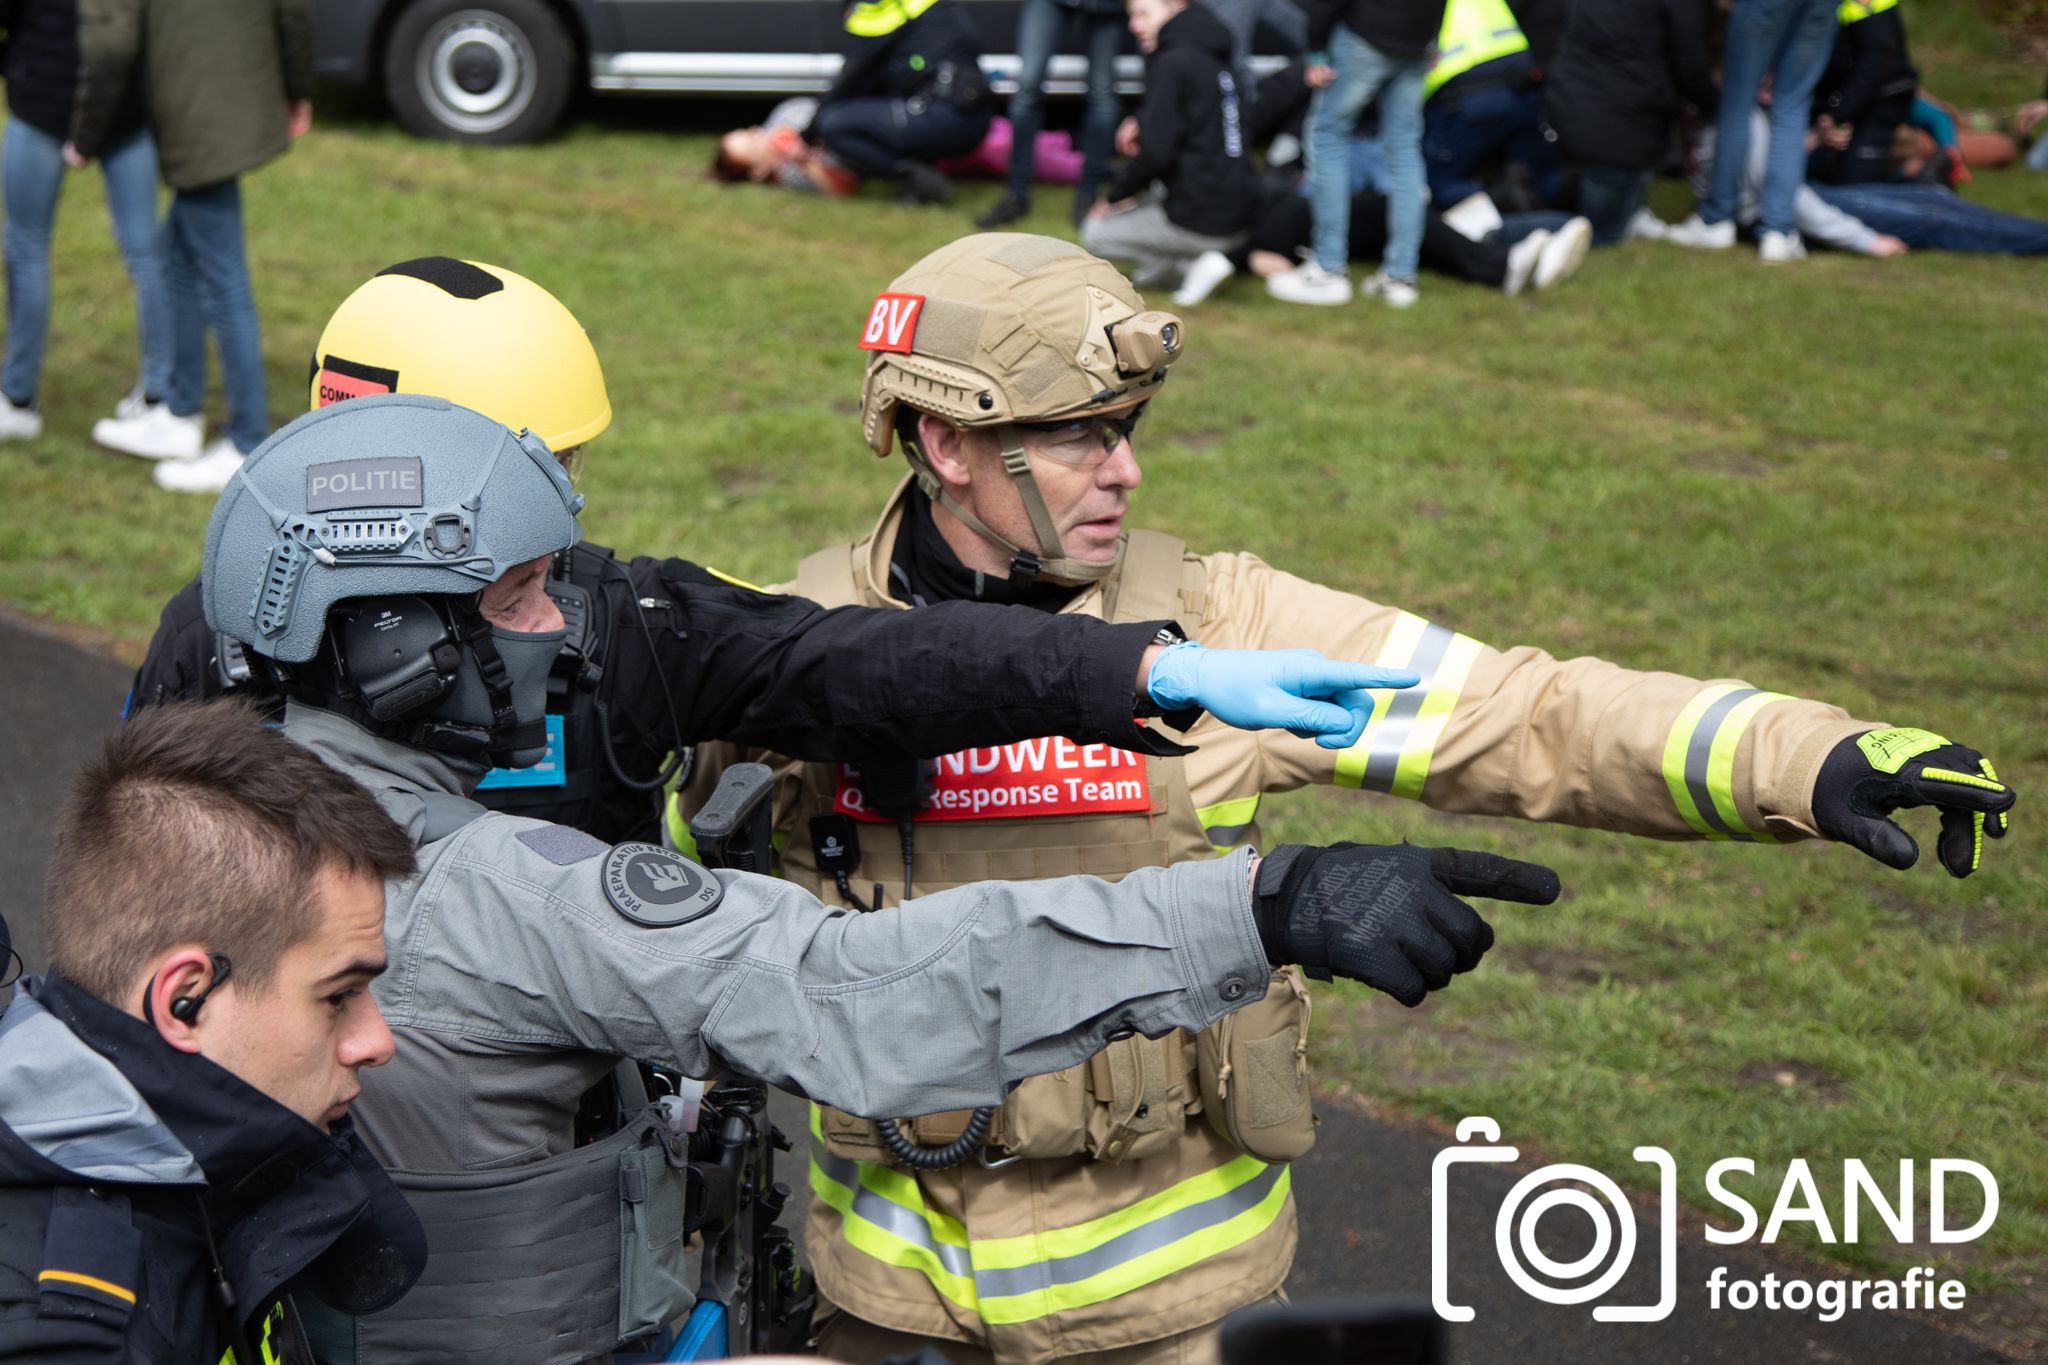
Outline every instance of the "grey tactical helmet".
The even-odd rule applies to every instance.
[[[582,501],[543,441],[440,398],[398,394],[360,398],[301,416],[259,446],[224,490],[208,524],[201,596],[209,625],[283,667],[288,689],[402,740],[473,760],[515,765],[541,756],[545,673],[560,643],[560,631],[538,636],[493,629],[477,610],[476,594],[515,566],[574,545]]]

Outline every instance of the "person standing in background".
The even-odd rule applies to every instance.
[[[1722,54],[1722,80],[1717,121],[1719,140],[1712,183],[1693,215],[1668,230],[1665,240],[1694,249],[1726,249],[1734,244],[1741,173],[1747,161],[1751,109],[1758,103],[1767,79],[1772,82],[1768,168],[1761,194],[1759,256],[1764,263],[1790,263],[1806,256],[1795,225],[1794,198],[1806,175],[1806,137],[1813,94],[1833,50],[1837,21],[1835,0],[1734,0]]]
[[[4,369],[0,369],[0,439],[34,439],[44,430],[38,399],[51,304],[51,242],[65,165],[62,153],[78,85],[78,15],[75,0],[0,0],[0,36],[10,117],[0,155],[4,181],[7,330]],[[101,162],[111,220],[135,293],[140,370],[136,389],[115,405],[115,420],[133,419],[162,406],[170,369],[170,311],[155,248],[157,155],[133,90],[111,121]]]
[[[78,0],[80,65],[67,157],[76,166],[107,155],[132,89],[143,88],[162,176],[174,192],[160,235],[160,257],[172,304],[173,340],[166,404],[96,426],[94,439],[114,450],[161,462],[152,474],[159,487],[190,492],[217,493],[269,433],[266,384],[257,312],[244,247],[239,179],[282,153],[311,127],[311,0]],[[219,349],[228,404],[227,432],[204,445],[205,336],[210,329]]]
[[[1016,88],[1007,112],[1014,131],[1008,179],[1004,195],[975,222],[984,229],[996,229],[1018,221],[1029,212],[1034,169],[1033,148],[1044,121],[1044,84],[1055,48],[1077,14],[1082,20],[1087,61],[1086,102],[1080,140],[1084,166],[1075,187],[1071,218],[1078,224],[1094,205],[1097,188],[1105,176],[1119,115],[1114,66],[1124,38],[1125,10],[1121,0],[1024,0],[1017,21],[1016,48],[1020,61]]]

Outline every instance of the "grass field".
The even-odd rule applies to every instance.
[[[1434,278],[1412,311],[1289,309],[1241,282],[1190,316],[1190,354],[1146,427],[1135,519],[1427,615],[1496,645],[1525,643],[1825,698],[1861,716],[1935,728],[1986,750],[2029,799],[1979,877],[1957,884],[1929,865],[1896,875],[1841,847],[1689,847],[1441,817],[1382,799],[1325,791],[1269,803],[1268,837],[1453,840],[1553,862],[1569,890],[1557,908],[1499,912],[1500,946],[1483,970],[1413,1015],[1360,991],[1321,996],[1319,1065],[1326,1081],[1412,1117],[1489,1113],[1522,1145],[1627,1172],[1635,1143],[1669,1146],[1692,1183],[1715,1157],[1753,1155],[1760,1172],[1745,1188],[1766,1206],[1788,1159],[1972,1157],[1997,1173],[2004,1206],[1993,1232],[1951,1258],[1973,1285],[1998,1290],[2021,1337],[2048,1338],[2048,864],[2038,812],[2048,781],[2048,364],[2048,264],[1925,254],[1892,263],[1837,256],[1768,271],[1746,250],[1704,257],[1638,243],[1597,257],[1560,292],[1515,301]],[[783,577],[804,550],[863,531],[896,472],[864,453],[854,413],[861,359],[851,343],[872,295],[911,260],[962,231],[993,187],[944,212],[717,188],[700,176],[720,110],[652,105],[604,108],[542,148],[488,151],[411,142],[375,117],[335,118],[245,189],[276,419],[297,410],[318,325],[349,288],[387,262],[437,252],[495,261],[535,276],[578,311],[604,359],[618,418],[591,461],[589,534],[631,551],[681,553],[757,581]],[[93,177],[79,176],[65,206],[42,442],[1,450],[0,599],[135,654],[165,597],[196,569],[209,501],[158,494],[141,464],[94,450],[84,433],[133,380],[132,313]],[[2008,106],[2039,92],[2041,75],[1971,12],[1924,0],[1915,51],[1931,86],[1967,103]],[[1983,175],[1974,198],[2048,217],[2048,176]],[[1807,1243],[1810,1254],[1875,1266],[1904,1253]],[[1687,207],[1681,187],[1660,184],[1656,204],[1671,218]],[[1036,227],[1055,232],[1060,196],[1046,195]]]

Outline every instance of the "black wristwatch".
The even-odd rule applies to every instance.
[[[1133,716],[1141,719],[1163,717],[1166,713],[1152,697],[1148,687],[1137,689]],[[1152,641],[1152,645],[1169,646],[1184,643],[1192,643],[1189,638],[1176,624],[1170,622],[1160,628]]]

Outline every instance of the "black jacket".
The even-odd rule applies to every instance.
[[[292,1365],[311,1361],[290,1299],[302,1291],[351,1312],[372,1312],[396,1302],[418,1277],[427,1253],[420,1223],[346,1120],[329,1135],[203,1058],[171,1050],[151,1028],[55,977],[22,981],[0,1024],[0,1361],[116,1365],[214,1365],[234,1340],[214,1267],[233,1290],[244,1340]]]
[[[1659,163],[1668,147],[1670,124],[1686,103],[1711,112],[1717,102],[1709,40],[1712,0],[1574,0],[1554,57],[1544,74],[1546,116],[1567,159],[1625,169],[1647,169]]]
[[[848,5],[841,47],[843,66],[831,89],[820,99],[820,109],[844,99],[866,96],[907,98],[924,92],[949,68],[978,89],[981,42],[976,29],[955,0],[867,0]]]
[[[0,29],[5,31],[4,78],[10,114],[56,140],[68,138],[79,79],[78,18],[76,0],[0,0]],[[109,144],[117,144],[142,126],[139,92],[129,89],[124,107],[117,109],[111,121]]]
[[[1137,115],[1139,152],[1111,178],[1107,191],[1112,200],[1132,198],[1157,180],[1166,186],[1165,212],[1170,221],[1190,231],[1225,237],[1246,229],[1252,212],[1254,182],[1245,147],[1242,98],[1230,65],[1231,37],[1222,22],[1196,2],[1167,22],[1161,29],[1156,51],[1147,58],[1145,98]]]
[[[1909,100],[1918,87],[1918,72],[1911,61],[1900,7],[1896,6],[1839,28],[1830,63],[1816,90],[1815,113],[1827,115],[1837,123],[1852,125],[1861,122],[1868,109],[1881,101]]]
[[[573,553],[605,564],[589,597],[606,628],[594,697],[604,704],[612,751],[628,777],[643,781],[659,772],[668,754],[696,741],[728,738],[806,759],[848,761],[900,755],[928,756],[1053,733],[1150,752],[1185,752],[1134,720],[1137,665],[1163,621],[1137,626],[963,604],[908,620],[902,612],[844,608],[828,612],[808,600],[746,589],[681,559],[614,562],[609,550],[584,542]],[[656,837],[660,795],[621,783],[594,745],[584,749],[572,719],[567,747],[572,768],[564,788],[479,790],[477,800],[522,815],[567,824],[613,843]],[[130,693],[130,706],[216,695],[230,688],[217,661],[216,636],[204,621],[196,579],[168,603]],[[572,689],[551,689],[551,698],[567,699]]]
[[[1302,0],[1307,19],[1310,51],[1327,51],[1331,34],[1339,21],[1359,37],[1390,58],[1410,60],[1422,57],[1437,40],[1444,18],[1446,0]]]

